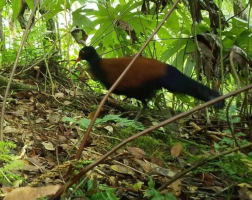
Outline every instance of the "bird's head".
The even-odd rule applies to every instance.
[[[98,55],[94,47],[90,46],[86,46],[79,51],[79,56],[77,60],[76,59],[76,63],[80,61],[81,60],[86,60],[88,61],[93,57],[97,55]]]

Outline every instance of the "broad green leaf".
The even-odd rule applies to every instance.
[[[100,27],[95,33],[95,34],[92,39],[91,41],[92,45],[94,42],[97,42],[101,40],[102,38],[103,36],[104,38],[106,32],[108,35],[108,33],[113,31],[113,27],[110,21],[107,20],[106,22],[105,19],[103,23]]]
[[[117,11],[121,13],[121,17],[126,14],[128,13],[132,13],[133,11],[133,10],[142,5],[142,2],[131,3],[134,1],[129,1],[128,3],[122,6],[121,4],[118,5],[116,9]]]
[[[104,16],[108,17],[108,13],[106,9],[107,8],[105,8],[102,6],[98,4],[97,7],[98,5],[99,14],[100,16]]]
[[[80,124],[81,128],[82,128],[86,130],[87,129],[89,125],[91,120],[89,119],[83,118],[80,120]]]
[[[181,48],[178,53],[177,52],[176,58],[173,63],[174,66],[177,66],[175,67],[181,71],[182,71],[182,68],[184,63],[185,49],[186,48]]]
[[[173,47],[170,48],[169,46],[165,52],[164,51],[161,57],[162,62],[163,61],[166,61],[172,56],[176,53],[180,51],[179,50],[185,46],[187,41],[185,40],[178,40],[174,41],[172,45]]]
[[[180,24],[182,24],[181,21],[180,17],[176,12],[172,12],[172,13],[164,24],[164,27],[168,28],[170,30],[174,33],[176,34],[180,32],[181,30]],[[163,17],[159,19],[163,19],[164,15],[161,16]]]
[[[105,48],[109,47],[113,47],[114,43],[114,38],[116,38],[115,32],[113,31],[108,31],[104,34],[106,34],[106,36],[104,36],[103,40],[103,44]]]
[[[155,187],[155,183],[151,177],[150,176],[148,183],[149,188],[152,189]]]
[[[239,46],[241,48],[246,52],[248,47],[248,44],[252,44],[252,35],[251,31],[247,30],[244,31],[236,38],[235,45]],[[252,50],[249,46],[249,55],[251,55],[252,54]]]
[[[184,74],[190,77],[192,73],[193,69],[195,65],[195,61],[194,63],[189,57],[186,61],[185,69],[184,70]]]
[[[174,42],[174,39],[167,29],[163,27],[161,27],[157,34],[158,34],[158,37],[163,41],[161,41],[163,44],[170,45]]]
[[[54,17],[58,13],[64,10],[65,9],[61,6],[64,5],[64,0],[61,0],[53,1],[54,2],[56,3],[52,3],[52,2],[52,0],[44,0],[41,5],[41,9],[43,9],[47,11],[49,11],[45,13],[47,14],[42,15],[45,20],[46,21]],[[69,2],[68,1],[66,7],[69,8],[70,6]]]
[[[191,101],[189,96],[183,94],[175,93],[177,94],[173,94],[184,103],[186,103],[190,105],[191,106],[193,106],[193,103]]]
[[[34,8],[34,0],[26,0],[26,4],[27,3],[29,8],[32,9]]]
[[[84,15],[80,14],[82,13],[82,10],[80,9],[78,9],[72,13],[73,19],[73,26],[75,26],[75,25],[84,27],[84,29],[86,28],[93,29],[93,24],[91,20]]]
[[[12,0],[12,5],[13,15],[13,19],[16,20],[20,10],[21,6],[21,0]]]
[[[191,34],[192,25],[191,25],[192,23],[191,16],[189,12],[187,11],[184,10],[186,9],[181,10],[183,9],[179,9],[177,10],[180,15],[182,16],[183,22],[183,28],[184,34]]]
[[[177,200],[177,198],[171,193],[166,193],[165,196],[164,200]]]
[[[68,122],[79,123],[77,121],[72,118],[68,117],[66,117],[61,120],[64,122]]]
[[[6,0],[0,0],[0,10],[2,10],[6,3]]]
[[[136,191],[140,191],[141,190],[143,185],[144,185],[144,183],[140,181],[139,181],[133,185],[134,190]]]
[[[87,191],[89,191],[94,188],[94,180],[88,180],[87,185]]]

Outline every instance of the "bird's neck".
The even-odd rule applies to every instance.
[[[100,62],[101,58],[98,54],[93,56],[88,60],[90,66],[95,68],[99,67]]]

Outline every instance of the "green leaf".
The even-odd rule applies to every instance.
[[[68,117],[64,117],[62,120],[63,122],[67,122],[78,123],[77,121],[72,118]]]
[[[124,12],[122,14],[123,17],[124,14],[131,13],[131,11],[138,7],[142,5],[142,2],[138,1],[140,2],[129,1],[128,3],[122,6],[121,5],[123,4],[119,4],[116,9],[119,13],[120,11]]]
[[[106,16],[108,19],[108,13],[106,9],[107,8],[105,8],[102,6],[98,4],[97,7],[98,5],[98,9],[99,11],[98,12],[100,16]]]
[[[13,15],[13,19],[16,20],[20,10],[21,6],[21,0],[12,0],[12,5]]]
[[[82,8],[76,10],[72,13],[73,19],[73,26],[82,26],[86,28],[93,29],[94,25],[93,27],[93,23],[89,18],[82,14],[84,12],[80,9]]]
[[[86,130],[87,129],[89,125],[91,120],[89,119],[83,118],[80,120],[80,124],[81,128],[82,128]]]
[[[177,96],[176,97],[184,103],[186,103],[192,106],[193,106],[193,102],[192,104],[190,97],[189,97],[186,95],[177,93],[173,95]]]
[[[29,8],[32,9],[34,8],[34,0],[26,0],[26,4],[27,3]]]
[[[196,62],[192,61],[189,57],[186,62],[185,69],[184,70],[184,74],[190,77],[192,73],[193,69],[195,65],[195,63]]]
[[[164,200],[177,200],[177,198],[171,193],[166,193],[165,196]]]
[[[0,3],[0,10],[2,10],[6,3],[6,0],[1,0]]]
[[[140,181],[139,181],[133,185],[134,190],[139,191],[141,190],[144,183]]]
[[[94,184],[94,180],[88,180],[87,185],[87,191],[91,190],[92,188],[93,190]]]
[[[178,53],[177,52],[176,58],[172,64],[175,66],[177,66],[175,67],[181,71],[182,71],[182,69],[184,62],[185,48],[181,48]]]
[[[161,57],[162,62],[163,61],[166,61],[172,56],[176,53],[182,48],[184,48],[184,45],[185,47],[187,41],[185,40],[178,40],[174,41],[172,45],[174,47],[169,48],[169,46],[165,52],[164,51]]]
[[[155,183],[151,177],[150,176],[148,183],[149,188],[152,189],[155,187]]]
[[[111,32],[113,29],[112,23],[109,21],[104,19],[103,22],[103,23],[100,27],[95,33],[95,34],[92,39],[91,41],[92,45],[93,43],[101,40],[101,39],[105,34],[106,33]]]

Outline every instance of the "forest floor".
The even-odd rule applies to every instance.
[[[205,110],[193,114],[187,117],[154,131],[127,144],[118,150],[102,163],[91,170],[65,194],[76,199],[103,199],[104,195],[113,199],[182,199],[251,199],[251,162],[239,163],[245,156],[241,153],[234,156],[235,152],[230,151],[226,156],[220,154],[234,145],[232,135],[225,131],[231,126],[218,115],[211,114],[207,122]],[[41,92],[12,92],[7,101],[4,122],[4,141],[13,142],[17,148],[11,149],[10,154],[17,156],[22,163],[9,173],[15,173],[14,177],[6,173],[2,187],[3,196],[13,190],[13,185],[17,188],[24,187],[24,195],[33,195],[30,199],[35,197],[28,186],[37,187],[36,194],[47,195],[48,190],[41,186],[54,185],[65,185],[64,176],[70,164],[74,166],[76,172],[98,159],[123,140],[147,128],[167,119],[167,112],[171,116],[175,114],[166,110],[158,111],[148,109],[137,122],[133,120],[139,110],[135,105],[127,104],[127,109],[111,97],[99,117],[100,121],[94,127],[79,162],[74,159],[89,122],[93,115],[102,97],[93,94],[79,93],[75,98],[70,90],[61,88],[61,91],[52,96]],[[249,129],[245,125],[247,121],[239,121],[231,123],[239,141],[244,140],[245,136],[239,133],[248,133]],[[185,170],[189,171],[177,179],[167,187],[159,191],[158,188]],[[22,194],[18,193],[12,200],[19,199]],[[55,192],[59,188],[49,188]],[[195,167],[193,171],[189,169]]]

